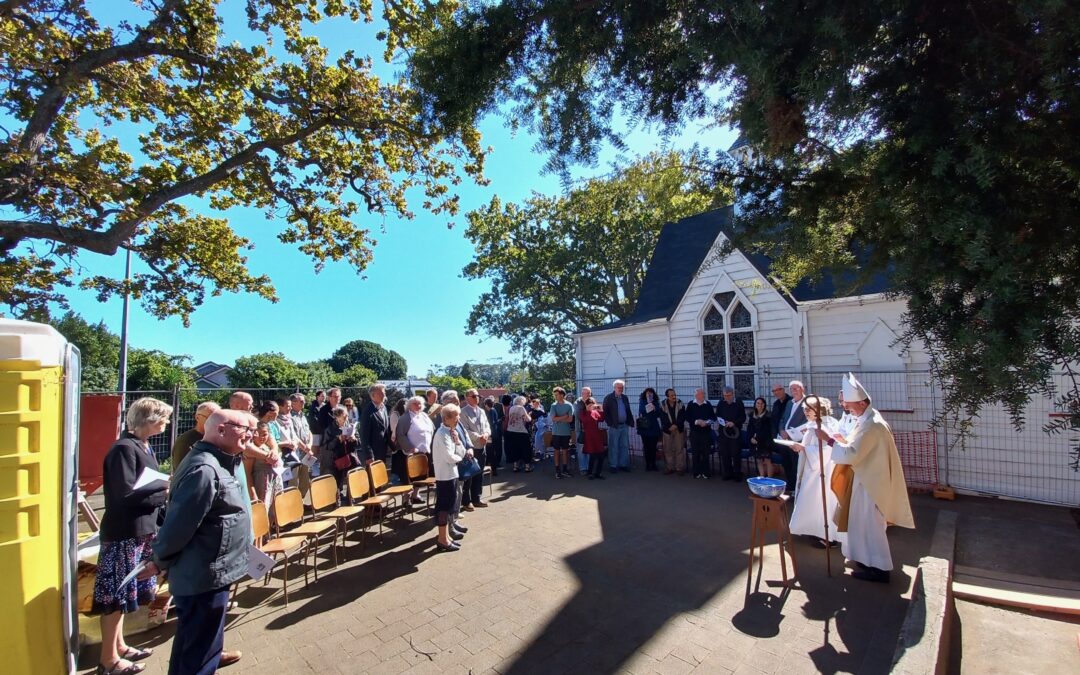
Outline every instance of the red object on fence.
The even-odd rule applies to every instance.
[[[938,483],[938,463],[936,431],[931,430],[917,431],[894,432],[894,436],[904,473],[906,483],[909,488],[928,490],[934,488]]]
[[[88,394],[81,397],[81,404],[79,438],[79,477],[81,488],[88,494],[93,493],[103,483],[103,459],[119,436],[121,429],[121,397],[117,395],[96,395]]]

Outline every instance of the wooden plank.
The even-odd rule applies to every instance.
[[[1071,600],[1053,596],[1039,595],[1025,592],[977,586],[954,581],[953,590],[955,597],[992,604],[1019,607],[1027,609],[1051,613],[1080,616],[1080,600]]]
[[[956,597],[993,604],[1020,607],[1032,610],[1071,615],[1080,615],[1080,584],[1070,582],[981,569],[957,565],[954,571],[953,592]]]
[[[967,579],[993,580],[1034,586],[1054,590],[1074,591],[1080,593],[1080,582],[1039,577],[961,565],[955,565],[954,576],[958,578],[963,577]],[[970,583],[979,583],[973,580]]]

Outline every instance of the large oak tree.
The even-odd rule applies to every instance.
[[[1054,369],[1067,369],[1067,392],[1058,391],[1062,407],[1072,414],[1058,426],[1080,428],[1080,266],[1080,29],[1075,3],[1062,0],[898,0],[887,2],[720,0],[504,0],[469,3],[427,36],[411,62],[411,75],[429,94],[425,111],[433,120],[464,127],[489,111],[510,110],[513,122],[532,125],[557,167],[573,161],[591,161],[604,140],[619,140],[611,122],[620,108],[634,118],[673,126],[692,116],[737,124],[754,151],[754,161],[741,171],[746,196],[737,244],[767,251],[778,261],[773,271],[789,284],[830,267],[855,267],[867,274],[888,271],[896,292],[908,300],[907,337],[927,343],[946,387],[945,410],[974,413],[985,403],[1002,402],[1019,422],[1031,392],[1048,391]]]
[[[326,17],[352,19],[361,40],[359,21],[373,21],[371,0],[248,0],[228,4],[246,15],[246,30],[226,35],[219,0],[141,0],[110,7],[129,19],[108,24],[96,17],[82,0],[0,0],[0,76],[6,86],[0,104],[0,298],[16,316],[42,318],[51,302],[64,303],[65,288],[78,283],[105,298],[124,289],[118,274],[80,277],[79,256],[86,251],[110,255],[126,247],[151,269],[133,276],[131,291],[153,315],[187,317],[209,294],[249,291],[274,300],[272,280],[247,270],[245,253],[254,243],[237,234],[220,212],[235,206],[254,207],[282,223],[276,237],[310,255],[317,270],[329,261],[344,261],[361,271],[370,262],[373,242],[367,221],[380,223],[384,214],[412,217],[405,193],[421,194],[423,207],[435,213],[456,213],[458,199],[451,190],[463,174],[481,179],[483,155],[475,128],[465,123],[449,135],[420,115],[420,102],[405,81],[379,79],[368,54],[349,51],[334,59],[312,34]],[[385,57],[388,61],[453,4],[421,6],[411,0],[383,1]]]

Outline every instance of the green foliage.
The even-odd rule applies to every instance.
[[[436,31],[425,34],[410,64],[411,77],[425,89],[428,115],[450,125],[465,125],[512,100],[512,118],[533,126],[556,166],[593,158],[602,140],[612,140],[613,108],[671,130],[686,119],[703,117],[738,125],[755,154],[744,168],[720,163],[718,171],[739,171],[746,197],[735,244],[772,255],[774,270],[786,285],[837,268],[855,269],[861,276],[888,273],[893,290],[908,301],[906,341],[919,340],[928,346],[947,391],[942,414],[976,413],[983,404],[1001,402],[1019,423],[1031,392],[1048,393],[1051,371],[1080,362],[1080,84],[1080,27],[1074,3],[1042,0],[945,2],[930,0],[846,3],[732,2],[563,2],[559,0],[506,1],[466,5]],[[1080,429],[1080,380],[1070,368],[1059,403],[1070,416],[1059,428]]]
[[[540,396],[543,401],[549,401],[553,400],[552,390],[557,386],[563,387],[567,392],[569,396],[576,391],[575,368],[575,359],[554,361],[532,364],[515,372],[509,383],[508,388],[515,392],[523,392],[534,393]]]
[[[354,340],[337,349],[328,361],[329,365],[338,373],[345,372],[350,366],[361,365],[377,373],[377,379],[402,379],[406,377],[407,371],[405,359],[395,351],[389,350],[374,342],[363,340]]]
[[[362,365],[355,364],[346,368],[339,374],[337,374],[336,379],[342,387],[359,388],[367,387],[374,383],[378,378],[375,371]]]
[[[371,262],[373,241],[369,228],[389,215],[413,217],[407,195],[435,214],[456,214],[459,200],[452,190],[464,174],[482,183],[483,154],[477,129],[466,123],[449,134],[423,114],[420,101],[406,81],[376,77],[370,56],[349,51],[334,59],[312,34],[325,19],[352,20],[357,30],[374,19],[370,0],[261,0],[246,3],[249,37],[226,35],[215,0],[180,0],[127,3],[126,20],[113,27],[98,20],[86,2],[0,2],[0,72],[6,88],[0,106],[5,128],[0,150],[0,301],[24,318],[46,318],[50,301],[65,307],[65,290],[75,285],[96,291],[102,300],[125,290],[123,282],[108,276],[80,276],[79,256],[88,251],[109,256],[126,247],[150,269],[134,275],[128,288],[152,315],[188,317],[207,297],[227,292],[251,292],[274,301],[277,295],[269,277],[248,270],[246,254],[255,244],[233,232],[225,216],[194,213],[194,199],[220,214],[235,206],[255,207],[281,223],[275,236],[310,256],[317,272],[328,262],[344,261],[360,272]],[[385,58],[388,62],[452,13],[456,3],[409,2],[383,2]]]
[[[441,392],[451,389],[457,391],[464,404],[464,399],[463,395],[466,390],[478,386],[471,380],[460,376],[433,375],[426,379]]]
[[[304,370],[303,386],[310,392],[309,396],[313,396],[314,392],[320,389],[325,389],[335,385],[338,379],[338,376],[326,361],[312,361],[298,364],[300,368]]]
[[[283,387],[293,387],[306,384],[308,374],[302,367],[278,352],[238,357],[229,376],[230,387],[234,389],[265,389]]]
[[[632,312],[662,225],[730,200],[730,190],[714,187],[712,177],[694,168],[706,160],[699,153],[652,154],[604,178],[594,179],[560,197],[533,196],[522,205],[503,204],[496,196],[487,206],[467,214],[469,225],[466,234],[477,248],[476,259],[464,268],[465,278],[489,280],[492,287],[474,304],[466,327],[470,334],[482,332],[509,340],[514,347],[537,361],[551,356],[563,361],[572,355],[572,333],[627,316]]]
[[[81,387],[87,391],[115,391],[118,384],[120,341],[118,336],[110,332],[103,322],[92,325],[79,315],[69,311],[60,318],[49,322],[54,328],[79,349],[82,362]]]
[[[184,389],[195,389],[195,373],[189,368],[190,356],[173,356],[157,350],[129,349],[127,390],[132,391],[171,391],[175,386]]]
[[[489,364],[467,363],[461,366],[453,365],[433,365],[428,374],[428,378],[439,375],[454,376],[460,376],[473,381],[477,387],[490,388],[498,387],[509,382],[516,369],[515,365],[502,361],[497,361]]]

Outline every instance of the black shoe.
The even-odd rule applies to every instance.
[[[454,541],[461,540],[464,536],[464,534],[459,532],[453,528],[449,528],[448,532],[448,536]]]
[[[851,576],[857,579],[873,582],[884,583],[889,583],[891,577],[890,572],[867,566],[866,568],[854,571]]]
[[[815,548],[820,549],[825,549],[826,547],[824,540],[816,538],[811,541],[811,545]]]
[[[555,474],[555,478],[558,479],[562,479],[563,477],[562,473],[557,471]]]
[[[453,552],[461,550],[459,545],[453,544],[446,546],[441,543],[437,542],[436,545],[436,552]]]
[[[451,530],[455,530],[460,533],[463,534],[468,532],[468,527],[464,526],[465,525],[460,525],[455,522],[455,523],[451,525]]]

